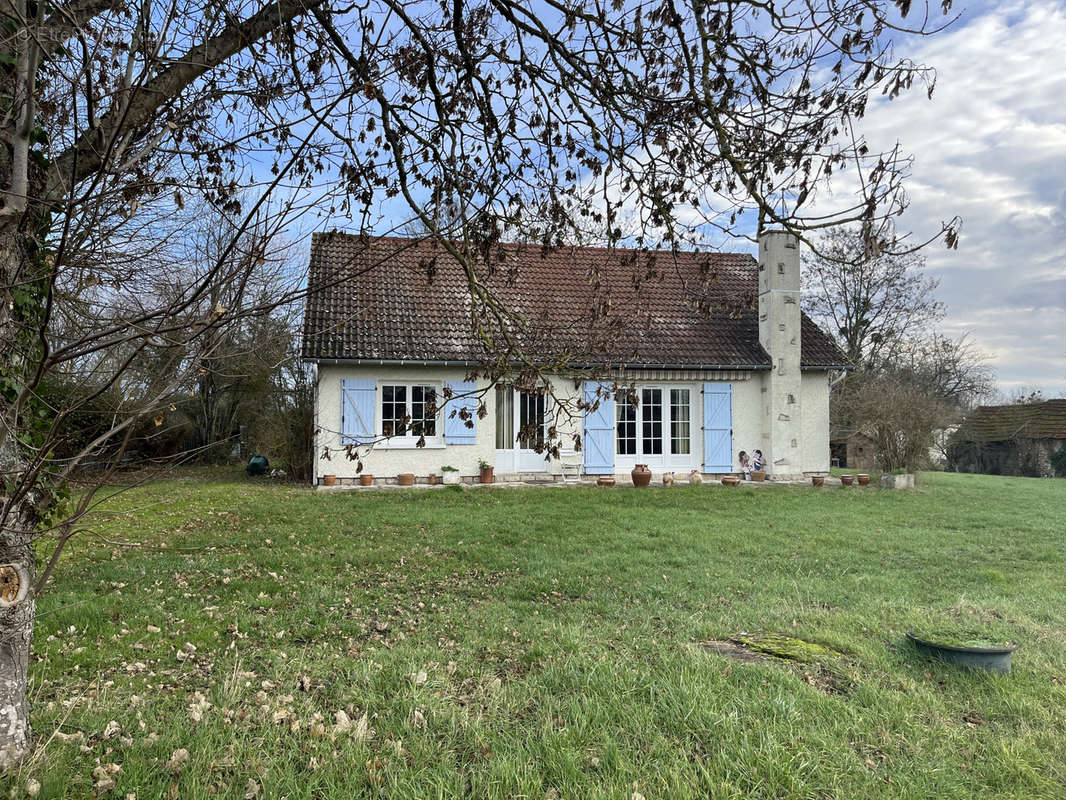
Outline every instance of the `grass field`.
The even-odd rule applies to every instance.
[[[323,494],[243,480],[182,478],[130,491],[106,507],[40,605],[31,685],[39,750],[21,773],[8,779],[16,796],[36,780],[42,797],[233,798],[797,798],[1064,797],[1066,787],[1066,482],[929,474],[917,493],[834,488],[510,489]],[[919,660],[903,639],[906,629],[961,625],[1022,644],[1009,677],[967,672]],[[843,651],[828,683],[812,667],[737,660],[708,652],[701,643],[745,631],[778,631]]]

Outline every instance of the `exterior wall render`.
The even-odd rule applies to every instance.
[[[830,391],[830,375],[822,371],[807,371],[802,374],[801,427],[803,461],[802,466],[803,472],[824,474],[828,473],[831,461],[830,452],[830,417],[829,413]]]
[[[357,479],[356,462],[347,458],[341,440],[341,381],[352,378],[370,378],[380,384],[394,381],[399,383],[461,381],[465,375],[465,368],[410,366],[319,365],[317,372],[315,475],[318,481],[324,474],[334,474],[344,483]],[[418,479],[433,473],[440,475],[443,464],[455,467],[466,481],[476,478],[480,460],[496,464],[495,433],[496,393],[483,382],[478,386],[485,389],[486,417],[477,421],[476,442],[472,445],[448,445],[435,442],[424,448],[390,442],[359,448],[365,472],[378,479],[390,479],[401,473],[414,473]],[[737,457],[740,449],[752,453],[764,440],[762,405],[767,373],[743,373],[745,379],[732,381],[732,458],[734,471],[741,470]],[[804,436],[813,437],[812,453],[824,451],[824,466],[813,462],[804,468],[828,470],[828,383],[824,372],[805,374],[803,383],[804,405],[811,417],[803,422]],[[565,455],[574,433],[582,431],[582,418],[574,406],[581,388],[570,378],[554,378],[551,385],[561,404],[550,418],[559,429],[564,457],[580,460],[580,454]],[[703,464],[701,401],[702,381],[648,381],[636,379],[637,386],[689,387],[692,400],[691,467]],[[547,463],[547,474],[559,476],[563,466],[555,459]],[[616,455],[616,477],[628,478],[628,460],[624,467]],[[321,456],[327,447],[332,455],[328,461]],[[375,418],[380,425],[380,397]],[[660,480],[662,469],[657,469],[654,480]]]

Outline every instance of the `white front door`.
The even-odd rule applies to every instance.
[[[547,397],[543,394],[521,392],[507,387],[497,389],[496,400],[496,469],[502,473],[547,472],[548,468],[547,453],[535,451],[544,444],[547,422]]]

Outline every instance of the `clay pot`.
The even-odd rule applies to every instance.
[[[374,476],[371,474],[361,474],[359,477],[359,482],[361,486],[372,486],[374,482]]]
[[[611,487],[615,485],[616,481],[614,477],[604,476],[600,476],[596,481],[598,486]]]
[[[721,483],[726,486],[736,487],[741,483],[740,478],[733,476],[726,476],[721,479]]]
[[[403,473],[397,475],[397,484],[400,486],[413,486],[414,482],[414,474],[410,473]]]
[[[812,485],[816,487],[824,486],[825,479],[824,476],[812,476]]]
[[[322,475],[322,482],[324,486],[335,486],[337,481],[337,476],[334,474],[327,475]]]
[[[652,477],[652,473],[647,464],[637,464],[631,472],[631,478],[635,487],[640,488],[649,486]]]
[[[756,482],[761,482],[765,481],[766,475],[765,471],[759,470],[751,472],[751,479]]]
[[[480,468],[479,479],[480,483],[485,484],[492,484],[494,481],[494,467],[491,466]]]
[[[851,486],[854,482],[855,476],[851,475],[842,475],[840,478],[842,486]]]
[[[856,475],[859,486],[865,486],[869,485],[871,479],[869,474],[860,474]]]
[[[438,479],[436,474],[430,474],[428,477],[428,485],[437,485]]]

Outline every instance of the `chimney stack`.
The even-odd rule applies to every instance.
[[[758,263],[759,275],[759,339],[772,361],[771,371],[763,379],[762,395],[763,401],[762,449],[768,475],[781,479],[802,478],[801,369],[800,251],[798,237],[785,231],[767,231],[760,234]]]

